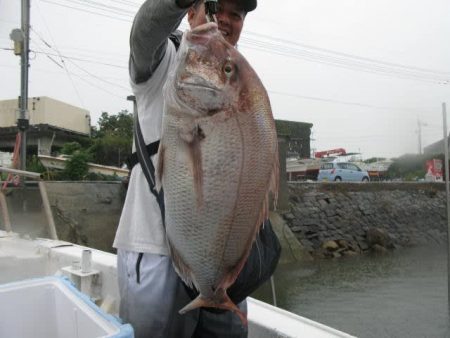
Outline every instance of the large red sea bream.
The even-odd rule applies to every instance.
[[[227,295],[226,289],[233,284],[244,264],[263,220],[268,217],[268,197],[271,190],[276,196],[278,181],[278,161],[276,129],[267,93],[256,73],[241,54],[223,38],[215,23],[208,23],[186,33],[177,55],[176,68],[168,80],[164,91],[166,107],[163,122],[163,133],[159,152],[158,175],[164,189],[165,201],[167,240],[176,271],[187,284],[196,288],[200,295],[179,312],[184,313],[197,307],[215,307],[235,311],[245,323],[245,316]]]

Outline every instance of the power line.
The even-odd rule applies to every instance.
[[[259,33],[249,31],[245,33],[256,36],[273,41],[277,43],[281,43],[285,44],[289,46],[293,45],[298,46],[304,48],[308,50],[315,50],[322,53],[332,54],[338,56],[356,60],[366,62],[377,64],[381,64],[385,66],[400,68],[410,71],[416,71],[428,73],[435,73],[436,75],[440,75],[445,74],[450,75],[450,72],[446,71],[434,70],[413,66],[407,66],[400,64],[369,58],[347,53],[340,52],[310,45],[284,39],[280,38],[275,38],[271,36]]]
[[[424,113],[424,110],[422,110],[415,108],[391,107],[387,106],[381,106],[366,104],[358,102],[345,101],[327,98],[322,97],[308,96],[272,90],[268,90],[268,93],[276,95],[294,97],[294,98],[310,100],[338,104],[356,106],[366,108],[376,109],[381,110],[390,110],[410,112],[417,112]],[[96,62],[90,60],[86,60],[75,58],[69,57],[71,56],[61,55],[62,58],[65,58],[72,62],[73,64],[81,69],[85,72],[101,81],[119,87],[123,89],[129,89],[124,87],[110,82],[100,78],[93,74],[83,69],[71,61],[73,59],[85,62],[89,62],[96,63]],[[44,52],[35,52],[44,54],[48,56],[55,56],[55,54]]]
[[[73,80],[70,73],[65,65],[64,61],[60,56],[61,55],[53,55],[54,56],[59,56],[61,61],[62,64],[59,63],[51,57],[52,55],[49,55],[44,51],[41,52],[41,53],[45,54],[52,62],[62,69],[64,69],[66,74],[69,79],[74,90],[82,107],[82,108],[86,109],[86,108],[79,92],[77,89]],[[33,51],[35,53],[39,53],[39,52]],[[31,38],[30,41],[34,42]],[[41,48],[38,46],[37,44],[38,48]]]
[[[88,80],[82,76],[73,72],[67,70],[70,74],[70,75],[74,76],[79,79],[93,87],[94,87],[115,97],[117,97],[122,99],[127,95],[120,95],[116,93],[112,92],[108,90],[103,87],[101,87]],[[127,88],[121,88],[124,89],[129,93],[130,90]],[[43,54],[47,54],[48,53],[42,52]],[[58,66],[62,68],[61,66],[57,64]]]
[[[60,56],[66,59],[84,62],[101,65],[117,68],[124,69],[128,69],[128,67],[103,62],[92,60],[75,57],[73,57],[65,55],[62,55]],[[54,56],[58,56],[57,54],[44,52],[34,51],[32,51],[38,54],[44,54]]]
[[[339,100],[320,97],[308,96],[283,92],[279,91],[268,90],[268,93],[272,93],[272,94],[292,97],[302,99],[317,101],[332,103],[345,105],[349,105],[375,109],[386,110],[393,110],[411,112],[423,112],[423,110],[416,109],[410,108],[390,107],[384,106],[379,106],[361,103],[357,102],[343,101]]]
[[[49,0],[41,0],[39,1],[45,2],[59,6],[71,9],[76,10],[83,12],[100,16],[125,22],[130,23],[132,22],[132,19],[128,20],[114,16],[103,14],[96,12],[83,9],[76,7],[66,5]]]
[[[72,54],[78,54],[82,56],[86,56],[86,55],[90,56],[95,55],[95,56],[104,55],[110,56],[113,55],[117,57],[119,59],[128,61],[129,55],[128,53],[116,53],[118,52],[102,49],[101,51],[87,48],[75,47],[64,45],[59,45],[59,49],[62,50],[68,50],[72,51]],[[104,59],[104,56],[102,56],[102,59]]]
[[[88,71],[71,60],[67,59],[70,63],[76,67],[90,76],[100,81],[108,84],[125,90],[129,92],[130,88],[125,87],[121,85],[108,81]],[[64,66],[61,65],[50,56],[52,55],[44,51],[41,52],[44,54],[59,67],[65,69],[66,65],[64,63]],[[69,72],[70,74],[79,77],[77,78],[81,78],[86,81],[88,81],[87,80],[83,78],[78,74],[71,72]],[[62,60],[67,57],[61,56],[61,60]],[[114,94],[112,95],[119,96],[115,94]]]
[[[75,76],[86,83],[92,86],[115,97],[117,97],[123,100],[124,99],[126,95],[119,95],[108,90],[102,87],[96,85],[82,77],[82,76],[72,73]]]
[[[337,104],[357,106],[367,108],[382,110],[391,110],[411,112],[419,112],[423,113],[424,111],[419,109],[411,108],[396,107],[380,106],[373,105],[357,102],[345,101],[327,98],[322,97],[308,96],[290,93],[279,91],[272,90],[268,90],[268,94],[269,93],[276,95],[294,97],[294,98],[310,100]],[[71,57],[66,55],[61,55],[62,58],[65,58],[72,62],[75,65],[77,65],[70,60],[77,60],[85,62],[98,63],[93,61],[76,58]],[[95,77],[99,80],[114,85],[123,89],[129,89],[124,87],[110,82],[102,79],[83,69],[81,69],[90,75]],[[56,55],[51,53],[45,52],[40,52],[34,51],[35,53],[44,54],[48,56],[54,56]],[[104,64],[103,62],[98,64]],[[118,67],[120,66],[112,65]]]
[[[108,81],[84,69],[75,63],[73,61],[69,60],[74,66],[91,76],[97,79],[98,80],[116,87],[129,91],[132,89],[128,87],[127,87]]]
[[[118,7],[104,4],[96,1],[88,0],[72,0],[69,2],[73,3],[73,2],[96,9],[103,11],[115,13],[121,15],[127,14],[131,15],[131,16],[135,14],[135,11],[124,10],[123,8]]]
[[[99,77],[96,75],[86,70],[80,66],[75,63],[74,61],[67,59],[70,62],[76,67],[91,76],[101,81],[114,86],[127,90],[129,90],[129,88],[116,84]],[[33,32],[37,34],[42,42],[49,48],[52,49],[56,50],[56,51],[64,63],[63,57],[62,57],[60,52],[46,41],[37,31],[33,29]],[[49,55],[46,56],[53,60]],[[64,66],[65,68],[65,63]]]
[[[126,95],[126,93],[123,95],[118,94],[105,89],[105,88],[101,87],[86,79],[86,78],[79,74],[72,72],[70,72],[71,74],[89,85],[107,93],[115,97],[117,97],[123,99]],[[17,67],[9,65],[4,65],[0,64],[0,67],[5,68],[16,69]],[[50,72],[48,70],[38,69],[34,68],[35,71],[43,72],[47,74]],[[65,75],[67,73],[57,72],[53,72],[51,73],[58,74],[63,74]],[[127,93],[129,93],[129,89],[127,89]]]
[[[108,0],[115,3],[123,4],[133,7],[138,8],[140,7],[142,3],[141,4],[139,3],[134,2],[125,0]]]
[[[405,71],[376,64],[372,64],[357,62],[350,60],[335,57],[331,55],[324,55],[308,51],[281,46],[283,45],[263,43],[259,41],[242,38],[247,43],[242,45],[249,48],[277,55],[305,60],[313,62],[325,64],[357,71],[361,71],[371,73],[385,75],[391,77],[406,79],[410,79],[441,84],[450,84],[450,77],[440,76],[432,74],[428,74],[411,71]]]
[[[31,30],[36,33],[41,40],[50,48],[54,49],[58,55],[59,58],[62,64],[64,70],[65,70],[68,77],[77,96],[82,108],[86,109],[86,107],[80,94],[80,93],[75,85],[75,84],[68,69],[67,68],[64,60],[61,56],[61,54],[55,44],[56,43],[53,43],[54,47],[53,47],[48,43],[34,30],[32,26],[30,26]],[[39,4],[37,4],[38,11],[41,17],[51,39],[54,42],[51,32],[47,24],[45,19],[40,10]],[[55,60],[54,60],[49,56],[47,54],[47,58],[48,57],[57,64]]]
[[[249,48],[259,50],[271,54],[301,59],[358,71],[362,71],[370,73],[377,74],[404,79],[410,79],[441,84],[450,84],[450,72],[445,72],[387,62],[322,48],[291,41],[249,31],[245,31],[241,40],[243,45]],[[103,12],[102,13],[89,11],[65,5],[48,0],[41,0],[93,14],[123,20],[116,16],[120,15],[132,18],[134,12],[131,11],[121,10],[119,14],[117,11],[119,7],[109,6],[94,0],[73,0],[79,3],[81,2]],[[257,39],[249,37],[247,35],[252,35],[257,37]],[[115,16],[105,15],[105,12]],[[267,41],[257,40],[263,39]]]
[[[37,31],[33,29],[33,31],[48,48],[56,50],[64,66],[62,66],[50,57],[55,54],[48,53],[40,48],[43,54],[44,54],[58,66],[65,69],[67,74],[70,74],[69,77],[75,89],[76,89],[72,79],[71,79],[70,75],[74,76],[86,83],[94,87],[111,95],[116,97],[123,98],[124,96],[117,94],[96,85],[89,81],[83,77],[75,73],[69,71],[65,64],[64,60],[65,58],[75,66],[89,75],[97,79],[98,80],[120,88],[126,90],[128,93],[130,89],[116,84],[103,79],[95,75],[90,72],[79,66],[68,57],[64,56],[58,51],[56,47],[54,47],[45,40]],[[36,44],[39,47],[40,46]],[[48,25],[47,28],[48,30]],[[77,93],[78,95],[78,90]]]

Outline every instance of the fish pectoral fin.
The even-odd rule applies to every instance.
[[[157,191],[160,191],[162,186],[162,179],[164,168],[164,156],[165,148],[160,142],[160,145],[158,151],[158,159],[157,166],[155,174],[155,187]]]
[[[247,314],[242,311],[234,304],[226,293],[226,291],[222,289],[219,289],[213,299],[207,298],[201,295],[201,294],[179,311],[180,314],[184,314],[189,311],[202,307],[217,308],[231,311],[238,315],[244,326],[248,326]]]
[[[196,195],[197,206],[200,207],[203,205],[203,170],[202,159],[201,142],[204,137],[198,135],[189,143],[187,143],[188,155],[192,173],[194,186],[195,195]]]

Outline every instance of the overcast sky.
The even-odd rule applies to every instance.
[[[450,0],[341,0],[260,0],[257,9],[247,16],[239,48],[254,67],[268,90],[275,118],[313,123],[312,148],[317,151],[343,147],[349,152],[361,152],[364,157],[391,157],[418,152],[418,120],[422,125],[422,139],[425,146],[442,138],[442,102],[450,103]],[[32,0],[31,23],[32,27],[31,40],[30,96],[48,96],[89,110],[94,123],[103,111],[113,113],[133,109],[125,99],[130,93],[127,76],[128,40],[132,19],[142,0]],[[12,29],[20,27],[20,0],[0,0],[0,99],[13,99],[20,93],[20,59],[7,49],[13,47],[8,35]]]

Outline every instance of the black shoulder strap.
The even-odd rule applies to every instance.
[[[183,32],[179,30],[176,30],[170,34],[169,39],[173,42],[176,49],[178,52],[179,46],[180,46],[183,34]]]
[[[162,187],[159,193],[156,189],[155,173],[155,169],[151,159],[151,157],[145,144],[139,122],[137,111],[135,111],[134,122],[134,135],[136,151],[137,156],[138,160],[141,165],[142,170],[147,180],[150,190],[157,200],[160,208],[163,222],[164,225],[165,223],[164,193]]]

